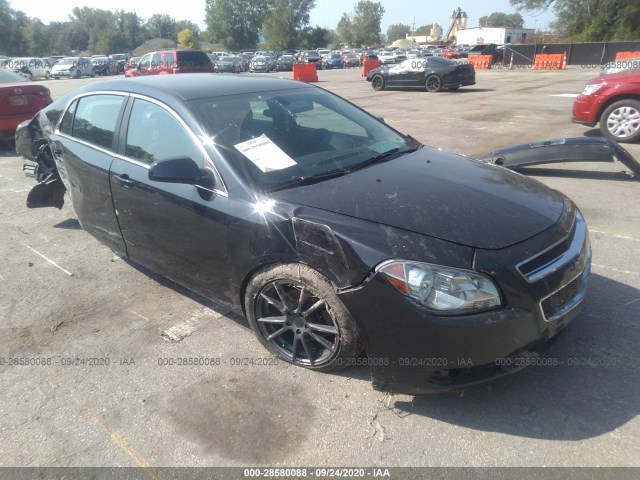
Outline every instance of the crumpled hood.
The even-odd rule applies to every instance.
[[[560,193],[524,176],[500,167],[427,147],[396,159],[327,181],[272,193],[274,198],[387,225],[473,247],[485,249],[497,249],[506,247],[531,237],[554,225],[559,219],[564,209],[565,197]]]

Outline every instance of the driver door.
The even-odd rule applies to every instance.
[[[136,97],[128,110],[128,122],[122,122],[120,155],[111,165],[110,178],[114,205],[129,258],[194,290],[208,295],[225,291],[225,272],[228,267],[228,228],[230,221],[227,213],[229,200],[220,179],[216,177],[216,186],[224,191],[215,191],[194,185],[153,181],[149,179],[149,168],[154,161],[186,155],[204,169],[214,170],[208,158],[178,116],[160,104]]]

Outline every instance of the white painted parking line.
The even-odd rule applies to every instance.
[[[640,272],[619,269],[611,267],[604,265],[593,263],[592,266],[598,268],[602,268],[608,270],[614,271],[619,273],[635,275],[640,275]]]
[[[551,94],[548,96],[556,97],[575,98],[580,94],[569,93],[565,93],[563,94]]]
[[[31,247],[27,245],[24,246],[32,251],[57,268],[65,273],[70,276],[73,276],[73,273],[72,273],[58,265],[58,264],[41,253]]]
[[[611,233],[597,230],[590,229],[589,231],[592,233],[595,233],[614,237],[615,238],[633,241],[638,242],[640,242],[640,239],[639,239],[632,237],[621,235]]]
[[[163,331],[160,335],[164,338],[175,342],[179,342],[186,337],[191,335],[198,329],[200,322],[208,317],[214,318],[217,314],[212,310],[206,307],[192,313],[190,319],[181,322]]]
[[[148,322],[150,322],[152,321],[148,318],[142,315],[135,311],[131,310],[129,310],[131,313]]]

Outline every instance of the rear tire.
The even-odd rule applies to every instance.
[[[435,93],[441,91],[442,87],[442,82],[440,78],[436,75],[431,75],[426,79],[425,86],[427,91],[431,93]]]
[[[362,351],[362,345],[357,334],[354,322],[327,279],[317,271],[303,264],[280,264],[267,267],[261,270],[252,278],[247,287],[244,298],[246,315],[252,330],[262,345],[274,355],[289,363],[306,368],[325,372],[339,370],[353,364]]]
[[[600,120],[600,127],[601,131],[604,136],[615,140],[621,143],[631,143],[640,140],[640,101],[632,99],[625,99],[611,104],[602,114]]]
[[[382,91],[386,88],[384,77],[380,74],[376,74],[372,77],[371,81],[372,87],[375,91]]]

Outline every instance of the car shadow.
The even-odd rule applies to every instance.
[[[602,138],[603,136],[601,130],[596,128],[592,128],[594,129],[590,129],[583,132],[583,136],[594,138],[594,137],[598,137]]]
[[[640,357],[637,346],[640,342],[640,321],[637,311],[637,303],[640,299],[640,290],[598,274],[592,274],[581,314],[540,357],[547,365],[531,366],[511,376],[483,385],[456,392],[411,397],[403,396],[391,396],[393,411],[401,418],[417,415],[480,431],[495,432],[528,438],[555,440],[581,440],[596,437],[616,430],[640,414]],[[241,313],[215,303],[127,259],[122,260],[151,279],[225,316],[245,328],[249,328],[246,320]],[[368,381],[371,377],[368,367],[356,367],[325,374]]]
[[[457,90],[456,89],[456,93],[474,93],[491,92],[496,91],[496,89],[486,88],[463,87],[462,87]]]
[[[230,305],[226,305],[212,301],[180,285],[175,282],[152,271],[141,265],[126,258],[122,258],[123,261],[144,275],[166,288],[168,288],[215,312],[223,315],[238,324],[248,329],[249,325],[246,319],[243,315],[239,307],[234,307]]]
[[[71,230],[81,230],[82,228],[78,220],[74,218],[70,218],[68,219],[63,221],[55,225],[53,225],[53,228],[57,228]]]
[[[472,93],[490,92],[495,91],[495,89],[481,88],[460,87],[459,89],[454,90],[450,90],[445,88],[436,93],[440,94],[447,93],[458,94],[463,92]],[[384,90],[391,91],[414,91],[425,92],[425,88],[420,86],[408,87],[386,86]]]
[[[15,150],[15,143],[12,141],[0,140],[0,157],[13,157],[18,155]]]
[[[414,397],[411,401],[395,400],[395,409],[399,416],[418,415],[479,431],[496,432],[523,437],[552,440],[581,440],[595,437],[614,431],[636,417],[640,412],[640,357],[637,352],[640,341],[640,322],[636,303],[640,298],[640,290],[595,273],[591,278],[588,292],[582,312],[574,322],[542,356],[548,362],[557,360],[557,366],[531,366],[514,375],[484,386],[474,387],[462,392]]]

